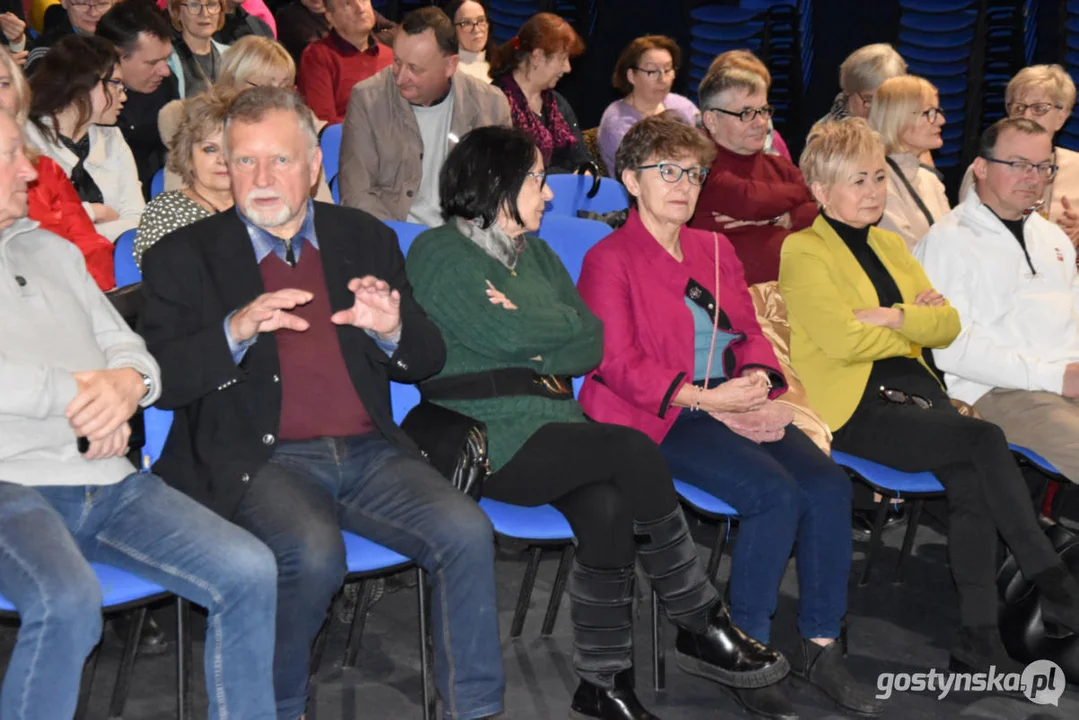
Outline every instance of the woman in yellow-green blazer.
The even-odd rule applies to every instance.
[[[1008,656],[997,631],[996,553],[998,532],[1010,546],[1024,572],[1042,591],[1043,613],[1058,631],[1079,630],[1079,588],[1058,560],[1036,520],[1028,491],[1001,430],[990,423],[960,415],[923,359],[923,349],[947,347],[961,330],[958,314],[934,288],[900,236],[873,226],[883,213],[887,190],[885,154],[879,136],[858,118],[824,125],[810,135],[800,166],[822,211],[811,227],[789,236],[782,247],[779,283],[790,317],[792,366],[805,385],[811,403],[834,431],[833,448],[906,472],[932,471],[947,490],[950,521],[949,559],[959,595],[961,627],[950,654],[954,668],[979,673],[996,664],[998,672],[1021,670]]]

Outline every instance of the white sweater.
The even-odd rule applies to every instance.
[[[935,288],[958,310],[963,330],[949,347],[932,351],[952,397],[972,404],[993,388],[1062,392],[1064,371],[1070,362],[1079,362],[1079,283],[1076,276],[1076,251],[1062,230],[1036,213],[1025,218],[1023,236],[1036,275],[1032,275],[1021,245],[995,214],[982,203],[975,189],[970,190],[961,204],[934,224],[919,246],[917,254]]]
[[[125,231],[137,228],[145,203],[135,161],[133,155],[120,130],[114,126],[90,125],[88,132],[90,139],[90,150],[84,166],[102,193],[104,204],[117,211],[119,218],[112,221],[95,223],[96,230],[113,242]],[[76,155],[60,142],[53,142],[32,123],[28,122],[25,131],[27,141],[59,164],[69,176],[77,161]],[[90,204],[83,202],[84,207],[90,217],[95,217]]]

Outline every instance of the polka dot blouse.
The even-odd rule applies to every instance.
[[[156,196],[145,206],[135,237],[133,251],[135,261],[140,268],[143,254],[154,244],[166,235],[212,214],[180,191],[167,191]]]

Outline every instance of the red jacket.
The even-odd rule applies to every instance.
[[[721,229],[713,217],[714,212],[743,221],[765,221],[789,213],[793,228],[789,230],[777,225],[751,225],[722,231],[728,236],[745,268],[746,281],[750,284],[777,280],[781,247],[786,235],[810,226],[818,213],[818,208],[798,168],[786,157],[762,153],[739,155],[717,145],[717,155],[699,197],[694,217],[689,223],[691,227],[707,230]]]
[[[42,155],[36,161],[37,180],[30,185],[28,192],[28,217],[40,223],[41,227],[76,244],[83,253],[88,270],[103,292],[115,288],[114,265],[114,244],[97,232],[76,191],[63,169],[49,157]]]
[[[680,409],[669,404],[682,386],[694,378],[694,322],[685,302],[687,283],[692,279],[715,296],[715,262],[713,233],[683,228],[679,237],[685,261],[679,263],[651,236],[634,208],[624,226],[609,235],[586,254],[577,288],[588,306],[604,323],[604,357],[598,368],[586,377],[578,401],[593,420],[635,427],[660,442],[672,426]],[[773,399],[787,389],[771,344],[761,332],[743,274],[742,265],[729,241],[719,233],[721,327],[725,315],[732,333],[743,336],[731,342],[724,362],[726,375],[733,378],[752,365],[765,369],[773,376]]]

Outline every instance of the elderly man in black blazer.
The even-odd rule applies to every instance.
[[[389,380],[415,383],[440,371],[446,354],[440,333],[413,299],[394,232],[365,212],[310,201],[308,191],[317,178],[321,161],[311,113],[293,91],[261,86],[237,97],[226,121],[225,147],[236,207],[174,232],[148,251],[144,259],[145,305],[141,329],[163,372],[160,406],[176,410],[174,422],[156,471],[170,483],[256,535],[274,551],[279,566],[275,680],[279,719],[290,720],[304,715],[311,645],[346,571],[342,527],[416,560],[432,577],[436,680],[447,718],[482,718],[501,712],[504,682],[495,603],[492,530],[483,512],[426,463],[391,417]]]

